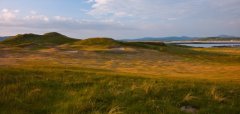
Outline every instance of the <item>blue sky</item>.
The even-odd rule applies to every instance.
[[[110,37],[118,39],[125,38],[136,38],[148,36],[156,37],[161,36],[213,36],[226,34],[229,35],[240,36],[240,0],[0,0],[0,36],[11,35],[22,33],[34,33],[41,34],[54,31],[62,33],[72,37],[80,38],[97,37]]]

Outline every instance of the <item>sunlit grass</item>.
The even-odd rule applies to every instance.
[[[238,106],[240,106],[238,96],[240,91],[239,84],[235,83],[225,82],[214,83],[210,81],[205,81],[201,80],[197,81],[191,80],[186,81],[174,79],[156,79],[135,77],[127,74],[115,73],[110,71],[106,71],[86,69],[73,70],[69,69],[64,70],[51,68],[42,69],[24,68],[0,68],[1,76],[1,85],[0,108],[2,113],[12,113],[16,112],[29,113],[112,113],[157,113],[184,113],[180,111],[180,107],[187,105],[199,107],[199,112],[204,113],[217,113],[239,112]]]
[[[162,46],[137,43],[129,45],[124,44],[125,50],[117,51],[101,50],[87,47],[92,51],[63,47],[55,47],[50,49],[34,50],[29,50],[18,48],[5,47],[1,48],[0,63],[0,113],[15,114],[39,113],[66,114],[72,113],[95,114],[134,114],[138,113],[155,114],[182,114],[187,113],[180,109],[194,108],[200,114],[212,113],[223,114],[231,113],[236,114],[240,112],[240,101],[239,96],[240,92],[239,77],[239,55],[235,54],[233,56],[227,53],[211,52],[207,51],[208,49],[195,50],[194,48],[189,48],[173,46]]]

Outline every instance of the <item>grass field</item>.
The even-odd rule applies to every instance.
[[[162,46],[138,43],[126,44],[119,44],[111,43],[110,47],[99,48],[99,45],[82,48],[76,48],[76,46],[63,45],[55,47],[33,50],[27,48],[8,46],[0,43],[0,113],[7,114],[26,114],[30,113],[43,114],[73,114],[77,113],[84,114],[183,114],[187,113],[210,114],[240,114],[240,59],[239,48],[198,48],[180,47],[172,45]],[[83,42],[79,44],[85,45]]]

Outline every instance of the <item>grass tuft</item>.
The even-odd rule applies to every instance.
[[[220,94],[216,87],[212,87],[210,91],[211,97],[212,95],[213,100],[221,103],[226,101],[227,100],[224,96],[223,98],[223,95]]]
[[[112,107],[109,111],[108,114],[124,114],[121,110],[122,108],[118,106],[114,106],[116,107]]]
[[[188,102],[194,99],[198,99],[199,98],[195,96],[194,97],[190,91],[188,94],[184,96],[183,101],[184,102]]]

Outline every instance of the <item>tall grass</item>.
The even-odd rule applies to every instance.
[[[239,84],[224,82],[215,83],[208,81],[194,81],[188,80],[188,81],[169,79],[155,79],[135,77],[130,74],[124,74],[101,70],[81,69],[76,70],[66,69],[59,69],[54,67],[37,69],[24,67],[26,68],[0,68],[0,95],[0,113],[14,114],[15,113],[25,114],[32,113],[39,113],[43,114],[46,113],[67,114],[72,113],[95,114],[122,114],[120,113],[129,114],[137,113],[156,114],[184,114],[184,112],[179,109],[183,106],[191,106],[198,107],[198,111],[200,114],[213,113],[224,114],[229,113],[236,114],[240,112],[239,108],[240,104],[239,93],[240,95],[240,88]],[[228,99],[222,102],[223,96]],[[216,87],[219,89],[211,89],[211,87]]]

